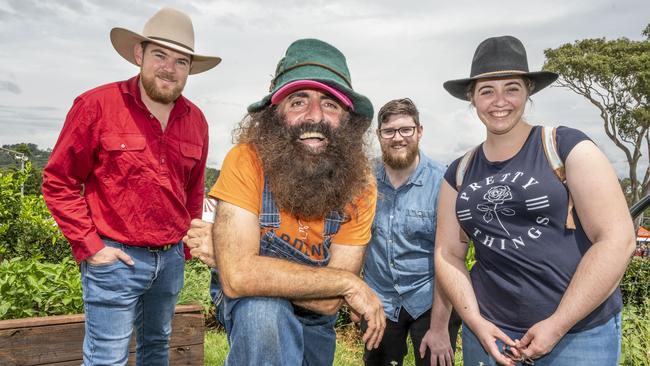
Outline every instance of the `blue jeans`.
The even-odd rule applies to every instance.
[[[248,297],[235,300],[235,304],[224,317],[230,348],[225,364],[227,366],[265,365],[312,366],[331,366],[333,362],[336,343],[334,327],[337,315],[325,316],[312,313],[293,306],[289,300],[270,297]]]
[[[550,353],[534,361],[536,366],[545,366],[549,365],[556,366],[616,366],[620,357],[621,343],[621,316],[619,312],[607,322],[594,328],[574,333],[567,333],[556,345]],[[462,338],[463,359],[465,365],[470,366],[480,365],[489,366],[497,365],[494,359],[487,354],[474,334],[467,326],[463,325]],[[521,339],[525,334],[502,329],[511,339]],[[497,341],[500,351],[504,343]]]
[[[125,365],[128,359],[129,343],[133,329],[136,329],[136,365],[169,365],[169,339],[171,332],[171,323],[175,309],[176,299],[183,285],[184,267],[184,255],[182,242],[165,251],[152,252],[145,248],[129,246],[104,238],[105,245],[121,249],[132,258],[135,263],[132,267],[119,260],[109,264],[97,266],[91,265],[84,261],[80,264],[85,315],[85,334],[83,346],[83,362],[84,366],[99,365]]]

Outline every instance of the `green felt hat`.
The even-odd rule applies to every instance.
[[[355,92],[352,87],[351,80],[345,57],[340,51],[328,43],[315,39],[302,39],[294,42],[289,46],[284,57],[279,61],[274,78],[271,82],[270,93],[257,102],[251,104],[248,108],[248,112],[257,112],[269,105],[274,94],[285,85],[292,82],[302,80],[313,80],[327,85],[346,95],[352,102],[354,112],[372,120],[374,111],[372,104],[368,98]]]

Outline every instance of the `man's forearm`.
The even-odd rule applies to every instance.
[[[360,281],[358,277],[348,271],[324,267],[318,268],[299,264],[280,259],[256,255],[243,258],[230,265],[225,264],[223,260],[218,261],[221,277],[226,295],[233,298],[256,296],[281,297],[293,300],[317,300],[327,298],[341,297],[351,292],[354,286]],[[216,252],[217,258],[221,258],[220,253]]]

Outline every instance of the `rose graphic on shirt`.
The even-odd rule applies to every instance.
[[[499,213],[506,216],[511,216],[515,215],[515,211],[509,208],[499,208],[498,206],[503,204],[506,201],[512,200],[512,193],[509,186],[494,186],[487,191],[483,197],[483,199],[489,202],[489,204],[482,203],[477,205],[478,210],[484,213],[483,218],[486,223],[491,222],[493,218],[496,218],[502,228],[508,236],[510,236],[509,232],[504,226],[499,217]]]

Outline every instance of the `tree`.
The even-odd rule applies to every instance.
[[[41,169],[45,166],[51,153],[51,149],[40,150],[37,145],[32,143],[18,143],[16,144],[6,144],[1,147],[23,153],[24,153],[32,163],[32,167]],[[19,167],[12,155],[3,152],[0,156],[0,169],[10,167]]]
[[[205,170],[204,187],[205,194],[207,194],[211,189],[215,183],[220,174],[220,170],[212,168],[206,166]]]
[[[548,49],[544,51],[546,58],[544,70],[555,72],[559,74],[558,84],[584,97],[599,110],[605,132],[618,148],[623,151],[627,159],[629,171],[629,190],[632,202],[636,202],[648,193],[650,182],[650,167],[647,160],[650,152],[650,23],[642,33],[649,39],[642,41],[637,41],[621,38],[615,40],[595,39],[580,40],[570,44],[565,44],[555,49]],[[645,163],[645,171],[640,178],[637,173],[638,167],[642,168]]]
[[[19,144],[7,145],[3,145],[2,147],[19,153],[23,153],[31,164],[31,169],[28,170],[29,174],[24,182],[24,195],[41,195],[42,175],[42,169],[47,162],[51,153],[51,150],[40,150],[36,144],[30,143],[17,143]],[[13,154],[7,152],[2,150],[3,154],[0,154],[0,170],[19,170],[21,165],[15,158]]]

